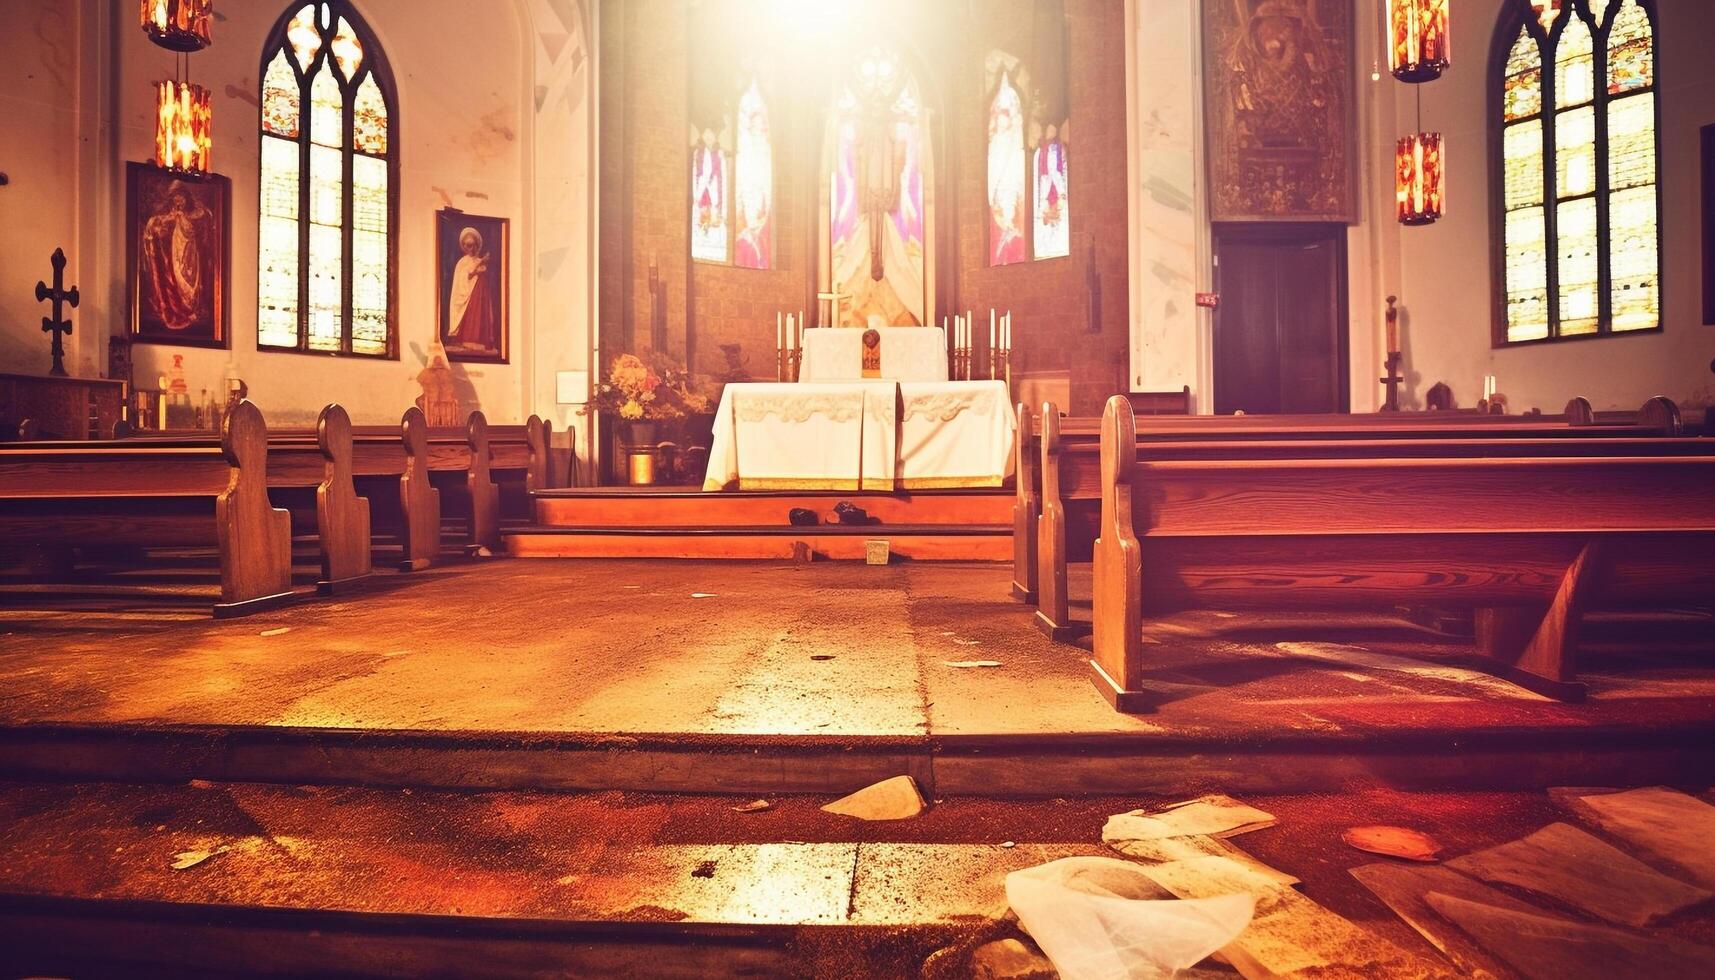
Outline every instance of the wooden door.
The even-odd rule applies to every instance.
[[[1277,224],[1249,223],[1215,225],[1216,282],[1220,297],[1214,323],[1214,398],[1216,414],[1332,413],[1348,411],[1345,226],[1337,224]]]

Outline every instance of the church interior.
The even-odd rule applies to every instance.
[[[0,969],[14,976],[585,976],[1597,978],[1715,975],[1715,60],[1715,3],[1687,0],[0,0],[0,860]]]

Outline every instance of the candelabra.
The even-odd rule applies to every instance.
[[[777,381],[784,382],[796,382],[799,378],[803,354],[803,350],[801,344],[794,348],[778,347],[776,352],[777,368]]]

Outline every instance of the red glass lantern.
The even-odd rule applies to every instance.
[[[1425,82],[1437,79],[1448,65],[1449,35],[1448,0],[1387,0],[1388,42],[1390,71],[1398,80],[1415,83]]]
[[[1442,133],[1420,133],[1399,138],[1396,155],[1396,188],[1399,222],[1406,225],[1426,225],[1443,216],[1445,166]]]
[[[154,43],[174,51],[185,52],[200,51],[211,44],[210,28],[212,0],[141,0],[141,27]]]
[[[211,93],[207,88],[187,82],[165,80],[157,83],[156,165],[173,170],[201,173],[208,171],[211,145]]]

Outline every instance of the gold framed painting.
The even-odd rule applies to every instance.
[[[450,361],[504,363],[508,362],[509,316],[508,292],[509,272],[509,219],[474,215],[452,208],[442,208],[436,215],[437,295],[438,336]]]
[[[224,175],[182,173],[142,163],[127,162],[127,278],[130,303],[130,335],[133,342],[221,348],[229,348],[229,302],[231,183]]]

